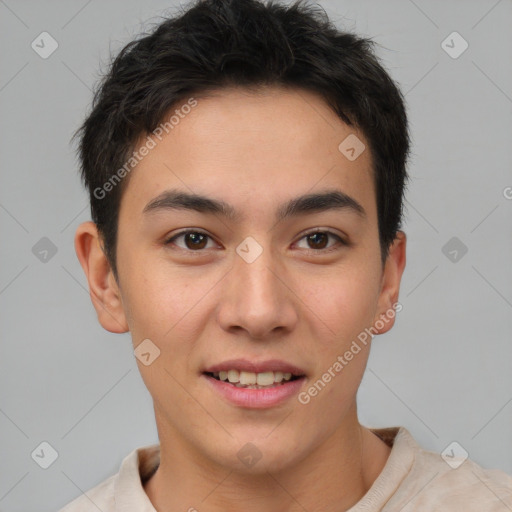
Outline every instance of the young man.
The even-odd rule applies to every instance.
[[[93,222],[86,222],[77,229],[75,245],[101,325],[115,334],[130,331],[141,375],[152,396],[160,444],[136,449],[125,458],[118,473],[66,506],[62,511],[288,511],[512,511],[512,478],[499,470],[485,470],[470,460],[445,460],[438,454],[422,450],[404,427],[369,429],[359,424],[355,398],[368,360],[372,336],[389,331],[400,308],[399,287],[406,260],[406,236],[400,228],[409,142],[406,113],[400,92],[373,54],[370,41],[337,30],[321,12],[305,5],[262,4],[254,0],[206,0],[195,4],[122,50],[96,95],[92,111],[79,132],[82,176],[90,195]]]

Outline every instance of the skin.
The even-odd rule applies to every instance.
[[[251,360],[282,359],[303,369],[307,376],[302,391],[318,380],[364,329],[374,325],[398,301],[399,287],[406,260],[406,235],[399,231],[383,268],[380,258],[375,189],[369,148],[351,162],[337,148],[349,134],[354,134],[369,147],[363,135],[341,121],[320,97],[310,92],[272,87],[255,92],[232,87],[200,98],[196,107],[133,169],[120,206],[117,259],[119,284],[114,277],[103,252],[96,227],[91,221],[81,224],[76,233],[75,248],[89,283],[91,298],[102,326],[113,333],[131,332],[134,348],[147,337],[162,351],[149,367],[136,360],[143,379],[153,399],[161,450],[161,466],[144,488],[157,511],[195,509],[202,511],[341,511],[353,506],[368,491],[387,461],[391,449],[357,419],[356,394],[366,367],[370,342],[305,406],[294,397],[269,409],[248,409],[231,404],[212,391],[200,375],[205,366],[238,357]],[[182,210],[164,210],[143,215],[144,205],[170,187],[228,201],[243,216],[235,222],[218,215]],[[366,219],[347,209],[307,213],[275,223],[275,212],[279,205],[299,195],[333,189],[341,190],[359,202],[366,211]],[[234,251],[248,235],[257,240],[264,252],[249,264]],[[195,228],[209,235],[199,250],[183,236],[166,246],[165,241],[185,228]],[[238,451],[248,442],[255,444],[263,457],[249,469],[237,458]],[[350,240],[348,247],[332,237],[319,245],[304,236],[319,227]],[[395,319],[389,319],[379,333],[391,330]]]

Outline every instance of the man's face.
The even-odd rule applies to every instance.
[[[161,353],[149,366],[137,361],[144,381],[153,398],[160,439],[185,446],[216,464],[245,469],[237,454],[248,443],[254,444],[262,455],[266,469],[281,469],[305,458],[336,432],[354,427],[356,394],[367,362],[370,347],[359,342],[360,351],[313,394],[306,393],[345,354],[364,329],[372,326],[395,300],[381,287],[385,273],[381,267],[375,192],[368,147],[354,161],[338,147],[351,134],[367,145],[361,133],[343,123],[316,94],[273,88],[259,94],[237,89],[225,89],[199,102],[133,170],[120,207],[117,254],[121,302],[135,347],[148,338]],[[193,209],[153,203],[167,191],[198,195],[228,204],[236,216]],[[294,373],[293,379],[266,389],[242,388],[214,377],[216,370],[251,370],[261,372],[260,382],[276,381]],[[363,208],[359,213],[353,206],[335,207],[331,200],[278,217],[287,203],[304,195],[334,193],[346,194]],[[251,371],[243,377],[253,379]]]

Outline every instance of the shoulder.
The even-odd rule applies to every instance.
[[[454,508],[463,506],[465,511],[480,511],[497,512],[512,509],[512,477],[499,469],[486,469],[470,459],[461,460],[451,466],[437,453],[424,450],[420,450],[419,459],[419,464],[425,466],[432,477],[431,483],[424,491],[433,495],[437,502]]]
[[[131,451],[122,461],[118,473],[111,476],[73,500],[57,512],[87,512],[100,510],[104,512],[112,512],[116,510],[153,510],[143,488],[143,484],[155,470],[159,463],[159,444],[140,447]]]
[[[393,500],[393,505],[391,509],[399,503],[404,507],[402,512],[417,510],[427,511],[432,510],[463,510],[467,512],[480,512],[484,510],[488,512],[499,512],[512,509],[512,477],[499,469],[487,469],[468,458],[463,458],[443,456],[439,453],[426,450],[419,446],[409,433],[405,429],[402,433],[407,443],[414,453],[414,461],[409,473],[397,490]]]
[[[119,474],[115,474],[108,478],[85,493],[84,493],[66,505],[57,512],[89,512],[92,510],[100,510],[103,512],[115,511],[114,484],[116,478]]]

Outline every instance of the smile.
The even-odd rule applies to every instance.
[[[290,372],[272,371],[266,371],[257,373],[246,371],[240,371],[236,369],[231,369],[217,372],[206,372],[207,375],[217,380],[228,382],[234,386],[239,388],[252,389],[264,389],[282,385],[289,381],[298,379],[299,376],[294,375]]]

